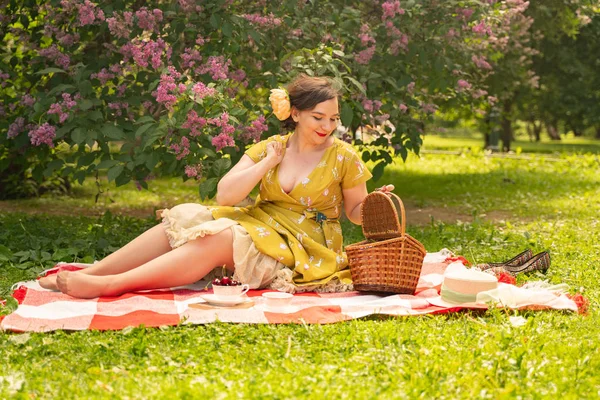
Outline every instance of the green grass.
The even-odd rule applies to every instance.
[[[374,187],[393,182],[410,211],[421,206],[470,215],[469,221],[434,220],[422,226],[409,225],[408,230],[432,252],[446,246],[477,262],[503,260],[530,246],[534,251],[551,250],[552,266],[548,273],[519,278],[520,282],[539,279],[569,284],[572,292],[581,291],[591,300],[588,317],[560,312],[503,311],[403,318],[372,318],[323,326],[218,324],[150,329],[141,327],[115,332],[62,332],[18,335],[0,332],[0,360],[5,361],[0,377],[0,397],[171,398],[416,398],[597,398],[600,394],[599,305],[600,297],[600,168],[596,155],[577,156],[553,150],[562,161],[552,161],[538,154],[531,160],[498,159],[476,152],[460,156],[428,154],[395,164]],[[151,217],[143,219],[107,214],[98,218],[5,212],[0,214],[0,293],[6,297],[11,283],[35,277],[38,272],[60,260],[90,260],[102,257],[155,223]],[[126,212],[142,204],[144,209],[197,200],[195,187],[170,179],[151,182],[152,192],[138,192],[128,187],[111,190],[114,200],[113,213]],[[13,209],[63,210],[93,204],[94,184],[90,181],[72,198],[47,198],[11,203]],[[361,239],[360,228],[343,222],[346,244]],[[512,315],[523,315],[528,321],[524,327],[512,327],[507,318]],[[486,216],[503,210],[502,220],[489,221]],[[15,305],[10,301],[0,312],[8,313]],[[451,139],[444,139],[449,149],[453,146]]]
[[[564,138],[560,141],[552,141],[546,138],[539,143],[529,141],[528,139],[519,137],[511,143],[511,149],[515,152],[520,152],[549,154],[578,153],[578,154],[587,153],[600,154],[600,140],[596,140],[587,138],[569,137]],[[452,151],[481,150],[483,147],[483,137],[471,137],[449,138],[439,135],[426,135],[424,138],[423,150],[447,150]]]

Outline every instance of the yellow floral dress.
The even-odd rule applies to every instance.
[[[253,206],[245,207],[209,207],[214,218],[228,218],[237,222],[247,230],[260,253],[266,254],[293,270],[293,283],[298,286],[319,285],[324,284],[336,277],[343,283],[351,283],[346,255],[343,251],[343,238],[339,220],[342,210],[342,189],[347,189],[368,181],[372,176],[350,144],[334,138],[334,144],[327,148],[320,162],[310,174],[288,193],[281,188],[278,177],[279,165],[268,171],[262,179],[258,198]],[[257,163],[265,157],[267,144],[272,141],[280,141],[285,149],[291,134],[283,136],[276,135],[254,145],[244,153]]]

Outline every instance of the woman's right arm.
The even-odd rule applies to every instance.
[[[258,162],[254,162],[248,155],[243,155],[239,162],[218,182],[216,200],[219,205],[224,206],[232,206],[240,202],[245,199],[268,171],[280,163],[283,156],[283,150],[280,142],[272,142],[267,145],[267,156]]]

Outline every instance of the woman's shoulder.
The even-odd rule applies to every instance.
[[[335,146],[338,153],[344,155],[345,157],[346,158],[350,156],[358,156],[358,153],[355,147],[350,143],[344,141],[336,137],[334,137],[334,142],[333,146]]]
[[[245,154],[252,158],[256,163],[262,159],[266,156],[266,149],[268,144],[274,141],[283,142],[287,140],[288,135],[274,135],[267,138],[261,141],[250,146],[246,149]]]
[[[258,143],[256,144],[267,144],[274,141],[280,142],[284,142],[288,139],[291,134],[292,133],[288,133],[286,134],[276,134],[269,137],[265,139]]]

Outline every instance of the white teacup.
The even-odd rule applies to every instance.
[[[249,288],[249,284],[245,284],[241,285],[231,286],[226,286],[212,285],[213,292],[216,296],[229,297],[233,297],[240,296],[248,292]]]

